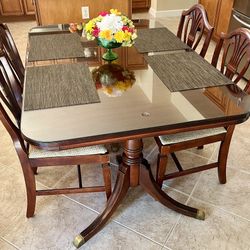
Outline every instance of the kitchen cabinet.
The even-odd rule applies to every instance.
[[[232,9],[234,0],[221,0],[220,3],[220,5],[218,7],[218,11],[217,20],[215,28],[215,33],[214,35],[218,40],[221,33],[222,32],[227,33],[231,16]]]
[[[66,0],[34,0],[35,5],[36,9],[37,23],[40,25],[46,25],[62,23],[81,22],[85,21],[86,23],[87,19],[83,20],[82,17],[81,6],[89,6],[89,14],[90,18],[94,18],[102,11],[108,11],[115,6],[120,11],[125,15],[131,18],[132,12],[131,14],[132,8],[132,4],[131,0],[122,1],[112,0],[76,0],[72,1]],[[74,4],[71,3],[74,2]]]
[[[149,0],[132,0],[132,11],[135,12],[144,12],[149,10],[151,3],[151,1]]]
[[[214,26],[213,40],[218,40],[221,33],[222,32],[227,33],[228,31],[229,24],[234,0],[199,0],[199,3],[203,5],[207,12],[209,23],[213,26]]]
[[[0,0],[0,14],[3,16],[19,16],[34,15],[35,13],[35,9],[32,0]]]
[[[201,0],[199,1],[201,5],[203,5],[207,12],[208,18],[210,25],[215,26],[216,15],[218,3],[221,0]]]
[[[24,9],[22,0],[0,0],[0,11],[1,15],[5,16],[14,15],[12,16],[24,15]]]
[[[34,15],[35,13],[35,8],[33,0],[23,0],[24,4],[25,13],[28,15]]]

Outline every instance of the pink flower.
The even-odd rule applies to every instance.
[[[105,16],[109,14],[108,12],[104,11],[103,11],[98,14],[101,16]]]
[[[133,33],[134,33],[134,29],[133,28],[129,28],[128,31],[128,32]]]
[[[126,26],[123,26],[122,29],[124,31],[128,30],[127,31],[130,29]]]
[[[97,26],[95,26],[92,32],[92,34],[94,37],[98,37],[100,30]]]

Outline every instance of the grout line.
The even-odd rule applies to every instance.
[[[216,208],[217,209],[218,209],[226,213],[230,214],[239,218],[243,220],[245,220],[249,222],[250,222],[250,219],[244,217],[228,210],[223,208],[219,206],[214,204],[207,201],[204,201],[198,198],[194,197],[192,197],[192,199],[208,205]]]
[[[164,244],[165,247],[170,238],[172,234],[176,228],[179,223],[179,222],[182,217],[182,215],[180,214],[176,222],[172,227],[166,237]]]
[[[150,152],[149,152],[147,156],[144,156],[148,158],[149,158],[153,152],[154,152],[157,147],[157,146],[156,144]]]
[[[123,224],[115,220],[112,220],[112,221],[121,226],[141,236],[144,238],[145,238],[151,241],[152,242],[153,242],[162,247],[164,247],[164,245],[158,242],[143,234]]]
[[[189,150],[186,150],[184,151],[190,154],[194,155],[207,160],[211,160],[214,153],[217,148],[217,145],[211,154],[211,156],[209,158],[202,155],[200,155],[196,153]],[[204,147],[206,146],[205,144]]]
[[[21,249],[11,242],[3,237],[0,236],[1,241],[2,240],[8,244],[19,250],[21,250]]]
[[[187,196],[191,195],[182,191],[172,187],[168,185],[163,183],[163,187],[167,188],[168,189],[172,190],[181,194],[185,196]]]
[[[245,174],[246,174],[250,175],[250,171],[249,173],[247,170],[240,169],[236,167],[227,166],[227,168],[233,169],[241,172]]]
[[[63,181],[63,178],[67,178],[67,176],[69,176],[71,172],[74,172],[72,171],[76,169],[74,169],[75,167],[74,166],[70,168],[72,169],[70,170],[64,175],[53,185],[52,186],[51,188],[55,188],[58,184],[59,183],[60,183],[62,179]]]
[[[66,195],[60,195],[63,197],[70,200],[71,201],[77,204],[82,206],[87,209],[90,210],[95,213],[99,214],[101,213],[96,210],[88,206],[87,206],[80,202],[76,200],[75,200],[72,198]]]
[[[141,233],[129,227],[114,219],[110,219],[109,222],[113,222],[133,232],[153,242],[160,246],[164,247],[164,245],[156,241]],[[97,211],[77,201],[65,195],[61,195],[68,199],[77,204],[84,207],[85,208],[91,210],[93,212],[97,213],[99,216],[100,212]],[[170,250],[172,249],[168,248],[166,248]]]
[[[201,172],[201,173],[198,178],[198,179],[193,188],[186,202],[185,201],[186,206],[190,200],[191,199],[194,192],[196,188],[197,187],[202,175],[203,175],[203,172]]]

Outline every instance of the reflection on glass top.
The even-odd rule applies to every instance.
[[[141,70],[127,71],[131,84],[121,81],[119,87],[126,90],[112,98],[112,92],[107,95],[104,89],[97,86],[100,103],[73,106],[60,108],[23,112],[21,126],[23,134],[27,137],[36,141],[50,142],[76,138],[81,138],[109,134],[120,133],[145,129],[156,129],[162,126],[178,127],[193,122],[207,122],[207,120],[222,120],[230,116],[247,114],[250,106],[250,102],[249,98],[245,93],[236,91],[229,86],[200,89],[178,92],[170,92],[148,65],[147,69]],[[113,75],[107,77],[106,67],[105,69],[104,82],[108,80],[113,79]],[[101,69],[98,66],[96,69],[90,68],[91,72],[97,72]],[[99,81],[102,76],[99,75]]]
[[[93,69],[92,71],[91,69],[92,76],[97,89],[101,89],[104,93],[111,97],[116,97],[120,96],[125,92],[132,87],[136,80],[135,77],[134,72],[125,68],[118,64],[115,64],[109,63]]]

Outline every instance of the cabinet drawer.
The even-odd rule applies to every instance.
[[[133,9],[140,8],[146,8],[150,7],[150,1],[148,0],[133,0],[132,3],[132,7]]]
[[[27,15],[34,15],[35,13],[35,9],[34,5],[33,0],[23,0],[24,4],[25,12]]]
[[[24,9],[23,7],[22,0],[0,0],[0,11],[1,15],[5,16],[12,15],[24,15]]]

